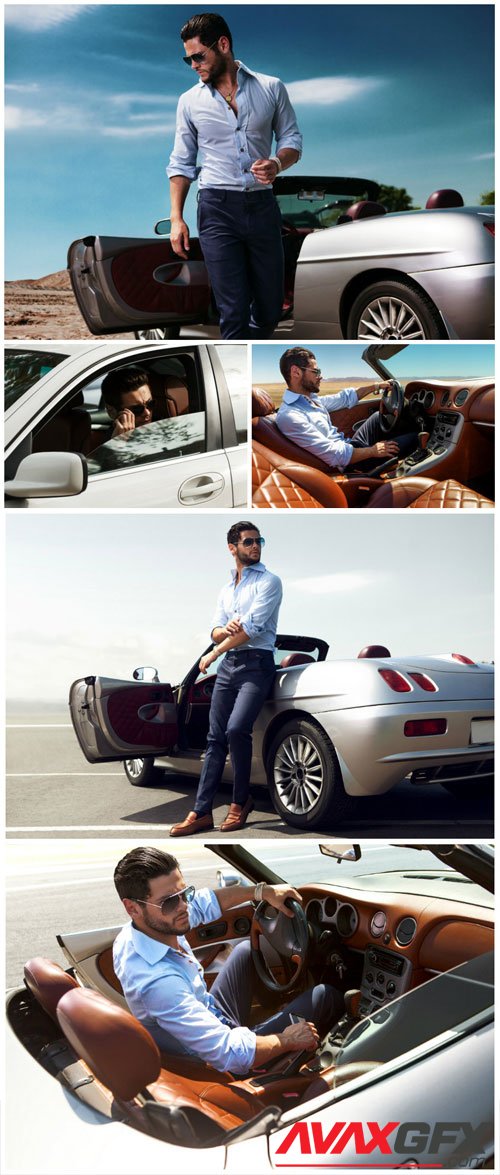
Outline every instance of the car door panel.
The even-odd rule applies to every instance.
[[[205,321],[209,313],[211,296],[208,276],[199,242],[196,238],[191,240],[189,260],[185,261],[175,254],[168,240],[130,239],[99,237],[86,237],[71,244],[68,255],[68,266],[74,293],[80,310],[90,330],[95,334],[103,334],[109,331],[139,329],[146,326]]]
[[[133,756],[160,753],[172,748],[177,740],[177,712],[172,687],[168,684],[123,681],[90,676],[73,683],[70,690],[70,714],[80,747],[90,763],[118,761]]]

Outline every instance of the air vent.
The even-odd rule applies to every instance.
[[[376,938],[381,936],[384,932],[387,920],[384,911],[377,911],[373,916],[370,926],[372,936]]]
[[[417,927],[416,920],[412,917],[406,917],[401,920],[397,927],[395,936],[397,941],[400,946],[406,946],[411,942],[415,935]]]
[[[245,936],[249,934],[251,925],[250,920],[246,917],[241,916],[236,918],[234,924],[234,929],[238,935]]]

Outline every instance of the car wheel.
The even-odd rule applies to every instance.
[[[158,777],[161,773],[154,765],[154,758],[150,757],[129,759],[124,761],[124,769],[128,780],[133,786],[144,787],[151,785]]]
[[[325,733],[308,720],[295,719],[283,726],[272,742],[267,759],[267,771],[272,800],[278,814],[292,826],[312,829],[321,827],[327,820],[329,826],[340,823],[343,818],[354,809],[355,802],[345,792],[335,749]]]
[[[368,286],[355,300],[349,314],[347,326],[347,338],[365,340],[398,340],[409,341],[425,339],[437,339],[447,337],[440,317],[434,305],[425,293],[415,291],[413,287],[401,281],[385,281]]]
[[[169,339],[177,339],[180,335],[180,325],[173,324],[173,325],[153,327],[148,329],[138,330],[134,332],[136,339],[147,341],[161,341]]]

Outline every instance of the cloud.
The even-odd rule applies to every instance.
[[[326,106],[335,105],[352,100],[375,90],[385,85],[386,81],[382,78],[330,77],[320,77],[287,83],[287,90],[293,105]]]
[[[175,122],[170,123],[155,123],[150,125],[130,126],[121,127],[115,126],[109,126],[101,127],[99,133],[105,137],[128,138],[141,138],[145,136],[150,136],[159,135],[163,136],[175,130]]]
[[[50,5],[6,5],[4,10],[6,26],[17,28],[27,32],[37,33],[42,32],[74,19],[83,12],[91,10],[95,5],[68,5],[64,4]]]
[[[373,586],[375,577],[379,583],[386,575],[368,575],[359,573],[340,572],[336,574],[305,578],[292,581],[287,587],[309,594],[318,595],[347,594],[361,590],[366,591],[367,587]]]
[[[137,102],[146,102],[146,95],[107,95],[93,91],[73,92],[71,101],[65,94],[59,95],[59,100],[51,94],[44,93],[45,105],[38,108],[22,104],[23,83],[17,87],[20,99],[19,103],[7,105],[5,111],[5,130],[12,132],[22,132],[37,128],[51,135],[90,134],[95,137],[134,138],[168,135],[175,131],[175,118],[172,112],[164,108],[154,109],[156,99],[154,95],[150,96],[152,110],[133,113],[130,106]],[[30,89],[26,83],[26,93]],[[120,124],[115,124],[118,116]]]
[[[12,130],[27,129],[44,126],[46,122],[45,118],[40,112],[33,109],[10,105],[6,105],[4,115],[4,126],[6,131]]]
[[[12,91],[18,93],[29,93],[39,91],[40,88],[38,83],[32,82],[34,83],[6,83],[5,88],[6,91]]]
[[[478,161],[491,160],[495,158],[495,153],[492,151],[472,156],[472,161]]]

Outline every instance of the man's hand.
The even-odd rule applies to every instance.
[[[250,169],[252,173],[258,181],[264,184],[269,184],[273,182],[279,172],[279,168],[274,160],[261,158],[255,161],[252,165]]]
[[[286,906],[286,900],[290,898],[302,904],[302,898],[299,892],[291,887],[284,884],[275,886],[265,885],[263,889],[262,900],[279,910],[287,916],[293,918],[293,910]]]
[[[300,1021],[286,1027],[280,1035],[281,1042],[285,1051],[315,1051],[319,1042],[319,1035],[313,1023],[305,1021]]]
[[[381,394],[386,390],[391,388],[392,382],[391,380],[376,384],[364,385],[357,389],[356,393],[359,400],[369,395]]]
[[[188,259],[190,244],[189,229],[185,221],[181,218],[171,218],[171,223],[170,242],[175,253],[184,259]]]
[[[137,427],[135,415],[127,409],[122,409],[114,421],[114,427],[111,439],[125,435]]]
[[[232,636],[243,631],[243,627],[238,617],[233,619],[228,621],[224,628],[225,635]]]
[[[379,441],[370,447],[371,455],[375,458],[388,458],[392,456],[397,456],[399,453],[399,447],[396,441]]]
[[[212,649],[210,652],[202,657],[199,663],[199,669],[201,673],[206,674],[209,667],[212,664],[218,659],[218,652]]]

